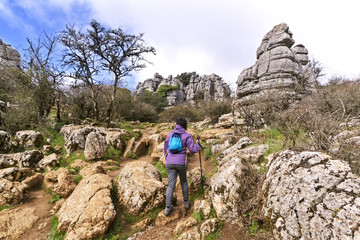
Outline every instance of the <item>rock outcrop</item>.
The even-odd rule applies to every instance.
[[[16,142],[17,140],[18,145],[26,147],[39,147],[42,143],[44,139],[43,138],[42,134],[33,130],[22,130],[24,131],[20,131],[16,132],[15,137]]]
[[[156,72],[154,78],[148,79],[143,82],[139,82],[133,94],[138,96],[144,94],[145,90],[152,92],[157,92],[159,88],[163,85],[168,85],[177,87],[177,89],[166,92],[166,97],[168,102],[168,106],[175,106],[180,104],[185,103],[195,104],[197,101],[202,100],[208,101],[211,100],[218,101],[222,101],[229,98],[231,92],[228,84],[224,82],[222,78],[215,74],[199,76],[200,75],[192,75],[189,83],[185,88],[182,83],[178,78],[174,78],[170,75],[168,78],[164,78]]]
[[[15,49],[12,48],[10,44],[4,43],[0,38],[0,69],[9,68],[20,68],[20,56],[19,52]]]
[[[19,182],[13,181],[15,182],[10,181],[6,179],[0,179],[0,207],[13,204],[17,204],[21,202],[22,201],[24,196],[24,192],[28,186],[26,184]]]
[[[0,168],[15,167],[23,168],[24,167],[35,168],[38,162],[43,158],[43,154],[41,151],[35,150],[29,150],[31,151],[26,151],[21,153],[7,154],[0,154]]]
[[[10,134],[4,131],[0,131],[0,153],[7,153],[11,150],[11,146],[10,141],[11,138]]]
[[[242,225],[241,216],[242,208],[245,202],[254,189],[252,183],[257,182],[256,175],[252,166],[246,159],[242,157],[240,151],[251,141],[247,138],[242,138],[238,143],[224,151],[217,159],[219,163],[218,172],[211,178],[210,183],[209,196],[219,219],[230,223]]]
[[[86,139],[85,146],[84,155],[86,159],[91,160],[102,158],[105,156],[107,149],[106,139],[103,135],[98,132],[92,132],[90,133],[89,133]]]
[[[280,153],[270,160],[263,188],[265,195],[264,215],[270,220],[274,227],[273,233],[277,239],[360,239],[360,178],[352,173],[350,168],[346,162],[339,160],[335,160],[325,154],[318,152],[306,152],[296,153],[288,150]]]
[[[236,103],[237,106],[242,106],[260,102],[268,101],[270,99],[285,99],[291,101],[295,101],[300,99],[306,95],[316,91],[316,80],[313,72],[308,65],[308,51],[303,45],[299,44],[293,47],[295,42],[287,24],[283,23],[277,25],[269,32],[264,37],[260,46],[257,50],[257,61],[253,66],[242,71],[237,80]]]
[[[95,174],[81,181],[69,198],[65,202],[60,209],[58,213],[59,223],[57,231],[66,232],[65,239],[69,240],[72,239],[97,239],[102,238],[112,222],[115,219],[116,213],[111,197],[111,192],[113,188],[113,184],[111,178],[104,174]]]
[[[158,207],[165,203],[165,196],[166,188],[162,181],[161,175],[159,171],[152,165],[148,163],[141,161],[137,161],[135,162],[131,162],[126,164],[120,173],[118,183],[119,203],[128,210],[131,214],[142,214],[147,212],[154,208]]]
[[[59,168],[59,169],[55,171],[51,171],[46,174],[44,178],[44,184],[46,189],[50,189],[53,192],[64,198],[68,197],[75,188],[76,186],[73,180],[73,178],[69,173],[67,168]]]
[[[191,104],[195,104],[197,100],[203,100],[208,101],[213,100],[219,102],[229,98],[231,93],[230,88],[228,84],[224,82],[222,78],[215,74],[210,75],[198,76],[192,75],[189,85],[186,86],[185,93],[185,100]]]

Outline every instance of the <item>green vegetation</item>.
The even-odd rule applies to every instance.
[[[219,222],[215,231],[207,236],[204,237],[204,240],[213,240],[220,239],[221,235],[222,237],[223,229],[222,231],[224,223],[225,222]]]
[[[203,212],[200,208],[199,212],[193,212],[192,216],[197,222],[198,223],[203,222],[205,219],[205,217]]]
[[[155,163],[155,167],[159,170],[163,178],[167,178],[168,177],[166,169],[164,165],[159,161]],[[153,165],[153,162],[152,163]]]
[[[213,156],[211,149],[211,146],[209,147],[204,148],[204,156],[205,160],[207,160]]]
[[[10,205],[6,205],[4,206],[0,206],[0,211],[7,209],[11,209],[13,207]]]
[[[109,147],[108,146],[107,151],[104,157],[106,159],[119,159],[120,156],[122,156],[122,151],[114,148],[113,147]]]
[[[115,171],[121,169],[117,166],[113,166],[115,167],[110,167],[104,169],[107,171]]]
[[[78,174],[74,177],[74,182],[78,184],[82,179],[83,178],[82,175]]]
[[[48,235],[47,239],[50,240],[63,240],[65,237],[66,232],[58,232],[57,228],[58,226],[58,218],[55,214],[51,219],[51,229],[49,234]]]
[[[202,199],[203,195],[204,189],[202,185],[200,185],[197,190],[197,191],[194,192],[189,194],[189,199],[192,203],[193,202],[198,199]]]
[[[61,198],[57,193],[53,193],[49,201],[50,204],[53,204],[60,200]]]
[[[137,159],[138,158],[136,154],[132,151],[131,150],[124,156],[128,158]]]
[[[167,92],[174,90],[178,90],[179,88],[178,84],[177,86],[166,85],[162,85],[157,89],[156,93],[160,95],[161,97],[166,98],[167,94]]]
[[[254,235],[259,232],[260,234],[262,231],[262,229],[260,229],[260,226],[256,220],[253,220],[251,226],[249,227],[248,234],[250,235]]]
[[[194,75],[195,76],[197,75],[195,71],[191,72],[185,72],[180,74],[175,77],[175,78],[180,80],[180,82],[182,82],[184,87],[187,87],[185,86],[189,85],[191,77]]]

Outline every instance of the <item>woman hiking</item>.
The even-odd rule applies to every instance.
[[[165,141],[164,146],[164,151],[166,158],[166,169],[168,176],[168,185],[166,193],[166,206],[165,210],[164,215],[167,216],[173,211],[172,201],[173,193],[175,189],[177,179],[177,175],[179,175],[182,191],[185,208],[187,211],[190,207],[190,202],[188,198],[188,185],[186,177],[187,167],[187,152],[186,148],[188,148],[190,152],[194,153],[198,152],[201,148],[200,143],[194,143],[191,135],[186,132],[187,128],[187,120],[184,118],[177,119],[175,129],[169,133]]]

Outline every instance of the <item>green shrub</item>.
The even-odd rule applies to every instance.
[[[7,209],[11,209],[13,207],[10,205],[6,205],[4,206],[0,206],[0,211]]]
[[[129,158],[136,159],[138,158],[136,154],[132,151],[130,150],[126,155],[125,157]]]
[[[219,118],[223,115],[226,114],[231,113],[232,109],[232,102],[231,100],[228,100],[219,102],[211,101],[206,105],[206,106],[204,109],[205,113],[204,114],[210,117],[212,123],[217,123]]]
[[[156,93],[160,95],[161,97],[166,98],[167,94],[167,92],[174,90],[176,90],[180,87],[178,85],[176,86],[166,85],[162,85],[157,89]]]
[[[203,120],[203,115],[199,109],[198,109],[184,105],[177,105],[179,106],[172,107],[165,110],[159,114],[159,122],[175,122],[178,118],[182,117],[186,118],[188,122],[194,122],[198,121]]]
[[[192,215],[192,216],[197,222],[198,223],[203,222],[205,218],[203,211],[200,209],[199,212],[194,212]]]
[[[206,147],[208,148],[204,148],[204,156],[205,160],[207,160],[213,156],[211,149],[211,147]]]
[[[148,91],[149,90],[144,90],[144,94],[139,97],[140,101],[151,105],[156,109],[157,113],[159,113],[163,111],[166,106],[167,108],[168,103],[166,97],[161,96],[160,94],[156,92],[156,93]]]

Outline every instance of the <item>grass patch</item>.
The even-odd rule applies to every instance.
[[[106,159],[119,159],[120,157],[121,155],[122,157],[122,151],[114,148],[113,147],[109,147],[108,146],[107,151],[104,157]]]
[[[132,151],[131,150],[124,156],[128,158],[137,159],[138,158],[136,154]]]
[[[83,175],[77,174],[74,178],[74,182],[77,184],[81,181],[83,177],[81,176]]]
[[[204,156],[205,160],[206,160],[210,159],[213,155],[211,149],[211,147],[207,147],[205,148],[204,149]]]
[[[55,193],[53,194],[52,195],[49,201],[50,204],[54,204],[62,198],[56,193]]]
[[[0,206],[0,211],[7,209],[11,209],[13,207],[10,205],[6,205],[4,206]]]
[[[160,172],[163,178],[167,178],[168,177],[166,169],[164,165],[159,161],[158,161],[155,166]]]
[[[193,212],[192,216],[197,222],[198,223],[202,222],[206,219],[205,218],[203,211],[201,209],[197,212]]]
[[[110,167],[104,169],[107,171],[115,171],[121,169],[117,166],[113,166],[115,167]]]
[[[202,199],[203,197],[203,195],[204,189],[202,185],[200,185],[198,189],[196,189],[198,190],[194,192],[189,195],[189,199],[192,203],[193,202],[198,199]]]
[[[63,240],[65,237],[66,232],[59,232],[57,231],[58,223],[58,218],[55,214],[51,219],[51,229],[48,235],[47,240]]]

